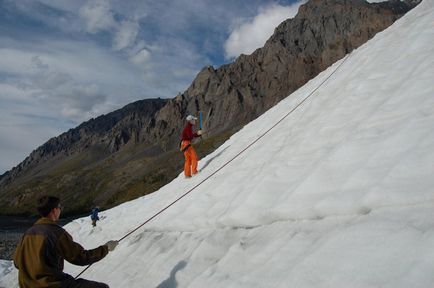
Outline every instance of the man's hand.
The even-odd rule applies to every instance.
[[[114,240],[110,240],[112,241],[108,241],[105,245],[109,248],[108,249],[110,252],[114,250],[118,244],[119,242]]]
[[[197,133],[197,135],[201,136],[203,133],[203,131],[202,130],[198,130]]]

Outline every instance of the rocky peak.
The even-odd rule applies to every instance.
[[[131,103],[122,108],[110,113],[98,117],[85,122],[75,128],[50,139],[44,144],[36,149],[22,162],[17,166],[0,177],[0,185],[5,185],[9,183],[19,175],[37,166],[42,163],[54,158],[65,158],[72,155],[78,154],[93,147],[99,147],[100,151],[108,155],[115,152],[128,143],[138,143],[147,141],[151,142],[143,128],[146,127],[153,127],[155,124],[155,113],[159,110],[166,104],[167,100],[163,99],[147,99]]]
[[[151,171],[154,164],[160,164],[158,156],[169,150],[177,148],[181,131],[187,114],[197,114],[201,110],[205,115],[204,129],[209,132],[207,136],[229,135],[263,113],[335,62],[373,37],[376,33],[385,29],[419,2],[414,0],[368,3],[362,0],[311,0],[300,7],[299,12],[293,19],[288,19],[278,26],[263,48],[258,49],[250,55],[241,55],[232,63],[216,68],[209,66],[202,68],[188,89],[171,100],[158,99],[138,101],[116,111],[85,122],[76,128],[50,140],[36,150],[15,168],[0,177],[0,206],[5,207],[21,200],[14,201],[4,195],[17,193],[26,187],[27,200],[47,187],[55,186],[56,191],[78,191],[84,195],[93,195],[95,187],[105,187],[109,190],[125,189],[129,185],[135,185],[141,181],[142,170]],[[69,168],[68,172],[57,171],[57,178],[44,173],[46,169],[53,169],[56,165]],[[146,158],[146,161],[136,160],[137,154],[131,153],[134,149],[139,150],[141,159]],[[77,170],[81,169],[81,174],[77,174],[71,167],[71,157]],[[83,187],[79,186],[88,175],[89,186]],[[130,169],[129,161],[134,162],[139,169]],[[110,181],[98,179],[104,174],[109,175]],[[52,179],[63,179],[62,184],[52,183]],[[98,171],[93,170],[97,161],[101,164]],[[82,162],[82,154],[88,157],[87,162]],[[45,181],[44,185],[37,184],[41,178]],[[124,187],[116,187],[120,181]],[[122,167],[122,173],[117,172]]]
[[[170,137],[178,137],[177,132],[182,125],[182,119],[189,113],[197,114],[200,109],[206,116],[205,129],[210,129],[215,133],[244,125],[258,116],[349,52],[363,44],[378,32],[386,28],[414,6],[402,1],[395,1],[371,4],[363,0],[312,0],[301,6],[295,19],[288,19],[278,26],[263,48],[258,49],[250,55],[241,55],[233,63],[224,65],[217,69],[209,66],[202,69],[188,89],[175,100],[169,102],[157,115],[157,120],[165,123],[166,130],[158,131],[160,138],[169,147],[178,141]]]

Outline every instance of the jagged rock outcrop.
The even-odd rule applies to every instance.
[[[289,19],[280,24],[263,48],[258,49],[250,55],[241,55],[235,62],[218,68],[206,67],[201,70],[187,91],[167,103],[163,109],[157,113],[157,124],[161,123],[162,130],[157,132],[160,140],[169,148],[176,144],[176,136],[182,124],[179,119],[188,113],[196,113],[200,110],[204,111],[207,119],[205,129],[213,129],[212,134],[229,129],[240,127],[254,119],[328,67],[390,25],[415,5],[406,2],[394,1],[370,4],[363,0],[312,0],[301,6],[295,19]]]
[[[165,99],[146,99],[129,104],[121,109],[85,122],[81,124],[77,127],[66,132],[57,137],[52,138],[44,144],[36,149],[22,162],[15,168],[1,176],[0,181],[0,187],[3,187],[10,183],[17,177],[30,172],[31,175],[26,175],[28,178],[32,176],[32,169],[36,167],[42,162],[46,162],[51,160],[60,161],[68,156],[80,154],[91,147],[98,147],[101,153],[99,159],[118,151],[122,147],[128,144],[132,145],[144,142],[153,147],[154,142],[149,133],[150,129],[155,125],[155,114],[169,101]],[[94,161],[100,160],[96,157]]]
[[[100,205],[116,204],[116,200],[104,201],[116,194],[141,181],[146,184],[144,171],[156,179],[171,180],[158,174],[152,174],[154,164],[161,162],[161,156],[177,147],[185,116],[203,110],[205,118],[205,130],[209,131],[208,136],[232,133],[254,119],[338,60],[367,41],[380,31],[387,27],[421,1],[409,0],[404,2],[396,0],[387,2],[369,4],[363,0],[312,0],[301,6],[295,18],[286,20],[278,26],[264,46],[250,55],[242,55],[233,62],[216,69],[210,66],[203,68],[185,92],[170,100],[159,99],[138,101],[116,111],[88,121],[49,141],[34,151],[19,165],[0,177],[0,206],[19,206],[54,184],[57,193],[69,193],[70,200],[87,197],[84,206],[98,199]],[[138,154],[147,160],[134,161]],[[95,190],[106,190],[103,195]]]

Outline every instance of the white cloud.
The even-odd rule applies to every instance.
[[[131,21],[126,20],[128,21],[122,21],[117,28],[113,41],[113,48],[117,51],[118,51],[131,46],[134,44],[139,31],[139,27],[138,23]]]
[[[180,91],[185,90],[204,65],[222,65],[223,44],[229,25],[236,17],[249,17],[257,12],[256,6],[269,0],[257,0],[250,2],[225,0],[217,1],[207,0],[201,1],[185,0],[169,1],[133,0],[129,1],[111,0],[42,0],[0,1],[0,8],[6,7],[10,17],[5,20],[4,28],[0,32],[0,128],[0,150],[2,154],[15,155],[6,162],[4,155],[0,172],[23,160],[31,151],[50,137],[55,136],[85,120],[114,110],[139,99],[161,97],[174,97]],[[26,147],[19,144],[25,141]],[[18,134],[17,129],[25,132]],[[17,137],[6,137],[13,134]]]
[[[115,11],[112,10],[109,2],[105,0],[96,0],[86,2],[79,10],[80,17],[84,22],[86,32],[93,34],[102,31],[109,31],[112,35],[112,46],[113,50],[118,51],[128,48],[130,48],[135,44],[140,27],[137,21],[141,18],[134,16],[135,20],[126,19],[117,21],[115,18]]]
[[[232,31],[224,45],[225,55],[227,59],[239,56],[241,54],[251,54],[255,50],[263,46],[268,38],[272,35],[274,30],[280,23],[289,18],[293,18],[296,14],[300,5],[307,1],[301,1],[289,6],[283,6],[275,4],[259,10],[259,14],[255,16],[252,20],[240,21]]]
[[[11,97],[7,95],[12,94],[16,97],[27,97],[29,101],[40,99],[39,105],[47,108],[46,114],[55,117],[62,117],[77,122],[83,121],[102,113],[106,113],[115,106],[124,104],[141,98],[144,85],[138,72],[133,66],[116,56],[88,43],[72,41],[43,41],[30,44],[21,42],[9,43],[12,47],[0,49],[0,84],[7,84],[8,90],[0,90],[0,102]],[[119,98],[119,95],[124,95],[124,98]],[[59,110],[65,112],[59,114]]]
[[[0,48],[0,136],[0,148],[2,160],[0,167],[0,174],[20,162],[34,149],[49,139],[75,126],[81,122],[119,108],[129,103],[147,97],[146,84],[136,68],[116,55],[89,43],[74,41],[40,41],[30,43],[19,41],[6,40],[0,36],[0,46],[7,43],[8,47]]]
[[[143,49],[140,51],[131,57],[130,56],[130,61],[135,64],[139,66],[143,66],[144,65],[150,60],[151,54],[147,49]]]
[[[80,17],[84,20],[87,32],[91,33],[95,33],[101,31],[108,30],[116,26],[116,21],[115,21],[113,13],[110,8],[110,2],[103,0],[90,0],[85,5],[80,8],[79,13]]]

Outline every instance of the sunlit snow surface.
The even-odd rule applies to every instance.
[[[163,288],[186,287],[299,287],[346,288],[351,287],[432,288],[434,281],[434,0],[424,0],[421,4],[383,32],[355,51],[327,82],[293,113],[262,139],[210,179],[162,214],[121,242],[115,251],[86,271],[82,277],[108,283],[112,287],[156,287]],[[149,218],[219,168],[263,133],[302,100],[336,69],[341,60],[236,134],[213,153],[200,161],[200,168],[205,167],[196,177],[186,180],[182,175],[155,193],[102,212],[103,219],[93,229],[89,218],[78,219],[64,227],[86,248],[93,248],[111,239],[119,239]],[[0,263],[0,287],[17,287],[17,273],[7,260]],[[65,270],[72,275],[76,275],[84,268],[67,264]]]

